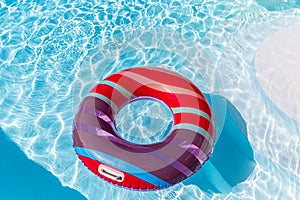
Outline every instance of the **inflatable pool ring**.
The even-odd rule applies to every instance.
[[[207,101],[204,96],[197,87],[188,80],[178,74],[164,69],[153,67],[141,67],[123,70],[108,77],[94,87],[87,95],[81,103],[79,110],[75,117],[73,133],[73,146],[81,161],[95,174],[109,182],[124,187],[139,190],[152,190],[165,188],[180,182],[192,175],[199,169],[209,157],[212,151],[215,140],[215,129],[213,123],[213,119],[212,112]],[[144,145],[134,144],[119,137],[115,125],[115,118],[119,110],[125,105],[139,99],[149,99],[158,101],[169,107],[173,115],[173,125],[167,137],[162,141],[158,143]]]

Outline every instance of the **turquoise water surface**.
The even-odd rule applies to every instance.
[[[9,141],[4,134],[0,128],[0,140],[1,150],[0,155],[1,159],[0,164],[0,169],[1,185],[0,189],[1,199],[42,199],[46,200],[57,199],[86,199],[80,193],[73,190],[67,187],[63,187],[57,178],[55,177],[49,172],[43,168],[27,158],[24,154],[16,145]]]
[[[172,1],[164,0],[142,1],[104,1],[100,0],[78,1],[37,1],[33,0],[19,1],[7,1],[0,1],[0,101],[1,155],[3,159],[0,163],[1,174],[0,185],[0,199],[48,199],[54,196],[58,199],[198,199],[299,199],[300,183],[300,123],[281,112],[266,95],[259,85],[255,75],[254,57],[258,47],[267,37],[281,29],[300,23],[299,1],[247,1],[242,0]],[[105,77],[122,69],[148,65],[160,67],[175,71],[189,79],[211,98],[219,140],[211,159],[201,171],[187,181],[163,190],[147,192],[137,192],[113,186],[100,179],[83,166],[77,157],[72,147],[72,122],[80,102],[92,86]],[[162,140],[163,129],[167,131],[170,118],[160,110],[140,119],[135,124],[126,122],[126,117],[120,115],[120,128],[131,134],[140,129],[152,135],[153,141]],[[157,123],[166,124],[160,129],[155,129]],[[240,166],[242,170],[234,172],[236,166]],[[28,173],[21,178],[21,172]]]

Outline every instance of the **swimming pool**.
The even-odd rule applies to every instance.
[[[175,199],[251,199],[255,198],[276,199],[299,199],[300,183],[300,148],[299,144],[300,134],[299,120],[285,112],[277,104],[273,103],[272,98],[257,78],[255,55],[262,43],[277,31],[300,24],[299,1],[279,1],[272,4],[261,1],[223,1],[163,1],[73,1],[51,1],[43,3],[39,1],[28,1],[18,2],[5,0],[0,2],[0,127],[21,149],[28,157],[44,167],[60,180],[62,184],[77,190],[90,199]],[[152,192],[137,192],[115,187],[102,181],[87,170],[78,160],[72,148],[72,125],[73,117],[80,101],[95,82],[115,72],[125,68],[145,65],[154,65],[173,70],[190,79],[204,92],[220,94],[232,102],[246,122],[249,140],[254,152],[256,167],[247,180],[235,186],[229,194],[221,193],[205,193],[196,186],[182,184],[163,190]]]

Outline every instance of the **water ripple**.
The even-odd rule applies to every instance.
[[[94,1],[68,3],[63,1],[27,1],[9,4],[1,1],[0,6],[0,124],[7,135],[25,152],[27,156],[40,164],[56,176],[63,184],[78,190],[90,199],[98,199],[99,195],[104,199],[181,199],[195,198],[200,199],[249,199],[254,196],[269,198],[284,196],[288,199],[299,190],[299,164],[297,160],[299,153],[299,135],[291,134],[289,130],[299,132],[299,127],[287,119],[283,119],[277,110],[266,104],[266,99],[259,94],[255,85],[251,80],[251,57],[249,53],[241,54],[248,50],[252,53],[259,41],[255,40],[256,36],[246,34],[249,38],[238,37],[238,33],[243,30],[245,34],[250,26],[254,27],[270,19],[289,19],[299,14],[299,10],[292,10],[270,14],[260,7],[246,1],[206,1],[200,2],[191,0],[184,3],[177,1],[161,1],[157,2],[125,1],[114,2]],[[72,148],[72,121],[80,100],[97,81],[110,74],[125,68],[145,64],[161,65],[187,77],[206,92],[222,93],[234,103],[247,121],[249,137],[254,148],[259,166],[249,180],[237,186],[232,193],[224,195],[218,194],[213,195],[205,194],[197,186],[179,184],[174,187],[154,192],[136,192],[114,187],[95,176],[80,163]],[[275,118],[284,121],[284,126],[274,122]],[[222,52],[227,45],[226,55]],[[144,41],[143,37],[153,39]],[[256,118],[260,112],[262,117]],[[283,151],[273,150],[278,148]]]

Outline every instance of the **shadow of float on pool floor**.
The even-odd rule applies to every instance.
[[[213,152],[210,158],[197,173],[183,182],[185,185],[192,184],[196,185],[206,193],[229,193],[234,186],[244,181],[250,176],[254,169],[256,164],[254,160],[253,150],[248,140],[247,135],[246,123],[236,108],[226,99],[220,96],[214,95],[205,95],[211,104],[211,96],[218,101],[214,102],[225,102],[225,104],[220,106],[226,105],[224,111],[226,112],[224,116],[225,118],[224,125],[216,123],[216,128],[221,128],[221,133],[218,139]],[[218,105],[213,107],[218,108]],[[218,126],[224,126],[222,127],[217,127]]]
[[[21,199],[44,200],[63,199],[82,200],[86,198],[76,191],[67,187],[63,187],[57,178],[53,176],[53,175],[42,167],[27,158],[23,152],[12,142],[8,139],[2,129],[0,127],[0,199]]]

